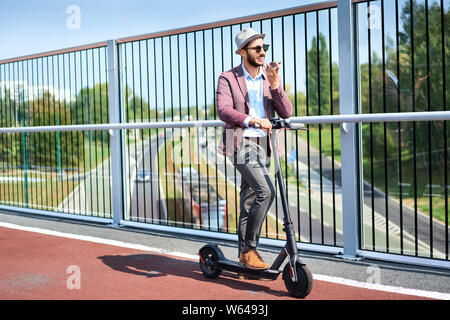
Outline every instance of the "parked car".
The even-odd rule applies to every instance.
[[[226,210],[226,200],[219,200],[218,207],[216,202],[208,204],[209,203],[202,203],[201,208],[201,221],[202,223],[201,228],[205,230],[225,232],[227,231]]]
[[[137,171],[135,181],[138,182],[146,182],[150,181],[151,177],[150,175],[150,171],[143,169],[141,169]]]

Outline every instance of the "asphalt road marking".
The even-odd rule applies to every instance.
[[[180,258],[197,261],[199,256],[180,252],[167,250],[139,244],[128,243],[126,242],[90,236],[74,234],[51,230],[34,227],[23,226],[4,222],[0,222],[0,227],[3,227],[17,230],[33,232],[48,235],[91,242],[96,243],[126,248],[140,250],[160,254],[168,255]],[[372,290],[382,291],[400,294],[416,296],[444,300],[450,300],[450,294],[437,292],[384,285],[380,284],[357,281],[343,278],[317,274],[313,274],[313,278],[317,280]]]

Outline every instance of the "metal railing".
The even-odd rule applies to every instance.
[[[239,173],[216,150],[223,123],[216,117],[215,90],[219,73],[241,63],[233,48],[233,35],[248,26],[266,34],[265,40],[272,45],[265,59],[282,61],[281,80],[294,108],[293,120],[308,124],[310,131],[281,135],[282,162],[291,210],[295,223],[300,248],[345,255],[349,257],[364,256],[444,267],[448,267],[448,147],[446,61],[448,47],[445,36],[449,8],[444,2],[378,1],[328,2],[202,25],[126,38],[29,56],[0,61],[1,155],[0,208],[91,219],[107,222],[234,239],[239,215]],[[263,242],[280,245],[283,238],[278,212],[281,207],[277,197],[262,230]],[[424,28],[414,28],[411,21],[424,24]],[[337,29],[351,31],[339,35]]]

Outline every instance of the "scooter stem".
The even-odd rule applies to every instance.
[[[279,156],[278,152],[276,134],[279,129],[273,129],[271,135],[271,141],[272,149],[274,154],[275,164],[276,177],[279,185],[281,199],[283,210],[284,231],[285,231],[287,239],[287,247],[289,255],[297,254],[298,253],[295,236],[295,232],[292,220],[290,215],[288,202],[286,194],[284,181],[283,179],[281,165]]]

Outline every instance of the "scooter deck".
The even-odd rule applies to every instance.
[[[226,259],[221,259],[217,261],[217,267],[222,270],[226,270],[228,271],[240,273],[248,275],[257,276],[263,278],[274,280],[277,278],[282,271],[277,269],[276,270],[270,269],[259,270],[251,269],[242,265],[238,262]]]

